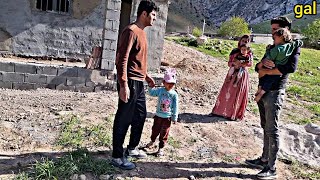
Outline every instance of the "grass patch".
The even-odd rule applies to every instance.
[[[60,137],[59,138],[57,144],[58,145],[69,147],[76,147],[74,148],[80,147],[84,144],[83,143],[85,135],[85,128],[84,128],[80,126],[80,118],[74,115],[72,115],[69,120],[65,123],[61,131]]]
[[[316,105],[312,105],[308,107],[311,111],[315,112],[317,116],[320,116],[320,104],[314,104]]]
[[[225,154],[222,158],[222,161],[228,163],[239,163],[240,161],[240,157],[238,156],[233,155],[229,155]]]
[[[168,144],[172,146],[174,148],[180,148],[181,146],[181,142],[177,140],[176,141],[173,137],[169,137],[168,140]]]
[[[91,173],[96,177],[102,174],[107,174],[114,173],[115,169],[110,165],[108,161],[99,159],[95,159],[89,152],[88,150],[84,149],[78,149],[78,150],[71,152],[64,156],[56,160],[52,160],[44,157],[41,161],[37,161],[31,168],[29,172],[23,172],[17,175],[15,179],[19,180],[30,179],[54,179],[52,180],[59,179],[68,179],[74,174],[78,174]]]
[[[259,110],[256,102],[252,100],[253,101],[249,101],[247,106],[249,111],[254,114],[257,115],[259,115]]]
[[[72,115],[64,118],[65,122],[64,126],[62,127],[60,135],[56,143],[59,146],[72,148],[76,149],[77,148],[92,146],[99,146],[110,147],[112,142],[111,131],[112,133],[112,128],[111,124],[113,119],[112,120],[112,116],[106,118],[105,122],[101,124],[88,126],[84,126],[81,124],[81,120],[78,116]]]
[[[298,162],[294,161],[290,167],[291,172],[292,171],[296,178],[300,178],[314,180],[320,179],[320,168],[316,168],[311,166],[304,165]]]

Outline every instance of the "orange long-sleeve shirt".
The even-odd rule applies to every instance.
[[[137,26],[136,24],[131,24],[125,28],[120,36],[118,46],[116,60],[116,66],[118,77],[119,84],[122,88],[127,82],[129,78],[134,80],[143,81],[145,80],[147,72],[147,40],[145,31]]]

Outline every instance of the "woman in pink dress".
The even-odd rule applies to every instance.
[[[244,43],[249,45],[250,41],[250,35],[245,35],[240,38],[238,44],[238,48],[232,50],[232,52],[230,53],[228,65],[229,67],[233,67],[236,69],[230,80],[230,78],[227,74],[224,83],[217,98],[217,100],[211,114],[209,115],[216,115],[221,116],[228,119],[235,120],[242,120],[245,112],[248,100],[249,84],[249,74],[247,68],[252,66],[252,62],[253,56],[251,50],[249,53],[251,60],[244,62],[239,61],[236,57],[240,54],[240,48]],[[241,75],[239,76],[239,72]]]

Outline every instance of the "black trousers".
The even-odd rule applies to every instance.
[[[115,118],[113,126],[113,148],[112,157],[119,158],[123,157],[123,145],[125,138],[127,132],[130,125],[131,125],[131,130],[129,144],[127,147],[129,149],[134,149],[139,144],[145,121],[147,113],[146,106],[146,100],[143,82],[130,79],[128,79],[128,84],[130,91],[130,97],[127,103],[123,102],[119,97],[118,107]],[[117,87],[119,93],[120,88],[118,83]]]

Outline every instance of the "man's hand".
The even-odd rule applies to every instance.
[[[123,85],[125,86],[121,87],[120,86],[119,97],[123,102],[127,103],[129,98],[130,98],[130,90],[128,86],[129,85]]]
[[[146,81],[148,84],[148,86],[152,88],[155,87],[155,83],[154,79],[147,75],[146,77]]]
[[[263,59],[262,62],[262,64],[266,67],[271,69],[275,67],[275,65],[273,61],[268,59]]]

